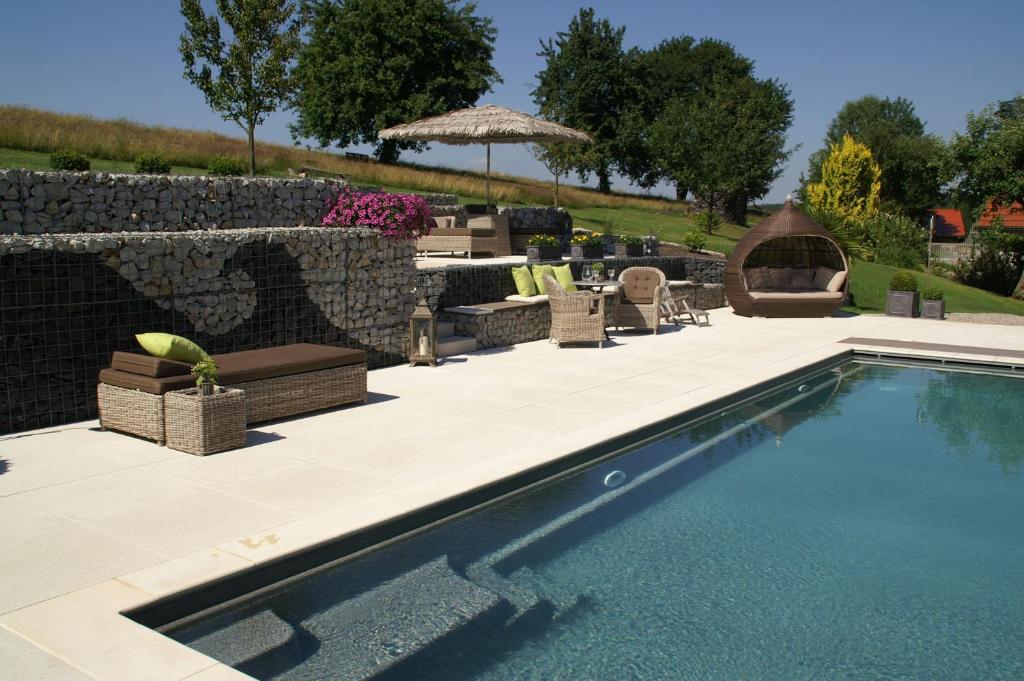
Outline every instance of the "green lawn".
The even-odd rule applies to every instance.
[[[48,153],[0,148],[0,167],[10,167],[44,171],[51,170]],[[132,162],[126,162],[92,158],[90,170],[98,172],[125,173],[130,173],[134,171]],[[184,175],[198,175],[206,173],[206,169],[177,166],[172,166],[170,173]]]
[[[915,272],[920,290],[930,286],[937,286],[943,290],[947,312],[988,312],[1024,315],[1024,302],[996,295],[983,290],[953,282],[941,277],[921,272]],[[852,295],[853,306],[844,309],[854,312],[884,313],[886,293],[889,281],[898,268],[874,263],[855,261],[852,266],[850,288]]]
[[[696,226],[694,217],[681,209],[676,210],[654,211],[635,208],[612,208],[595,207],[591,208],[570,208],[574,226],[617,234],[646,235],[655,234],[660,240],[681,243],[684,235]],[[706,249],[727,254],[731,252],[737,241],[746,233],[747,228],[731,224],[723,223],[716,228],[712,234],[708,236]]]

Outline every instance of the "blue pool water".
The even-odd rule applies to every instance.
[[[1022,679],[1024,671],[1024,379],[854,362],[586,469],[168,631],[169,635],[261,679]]]

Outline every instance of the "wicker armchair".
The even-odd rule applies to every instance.
[[[630,267],[621,272],[618,279],[623,284],[620,288],[615,322],[616,328],[627,327],[645,329],[651,329],[657,335],[661,316],[661,302],[667,294],[667,281],[663,271],[652,267]]]
[[[550,340],[555,341],[560,349],[562,343],[577,342],[597,342],[601,348],[605,339],[605,306],[604,296],[591,292],[566,292],[551,276],[545,276],[544,280],[552,317],[550,336]]]

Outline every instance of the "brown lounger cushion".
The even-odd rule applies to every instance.
[[[164,377],[189,375],[191,367],[188,363],[133,353],[117,351],[113,353],[111,368],[117,370],[150,377]]]
[[[223,385],[234,385],[247,382],[365,363],[367,354],[361,350],[309,344],[296,344],[285,346],[217,355],[212,356],[218,367],[218,382]],[[155,394],[161,394],[194,386],[196,381],[191,375],[158,377],[130,373],[112,368],[101,370],[99,378],[100,382],[125,388],[136,389]]]

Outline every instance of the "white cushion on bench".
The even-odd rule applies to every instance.
[[[539,303],[544,302],[548,302],[548,296],[544,294],[532,296],[523,296],[516,294],[505,296],[505,300],[511,302]]]

